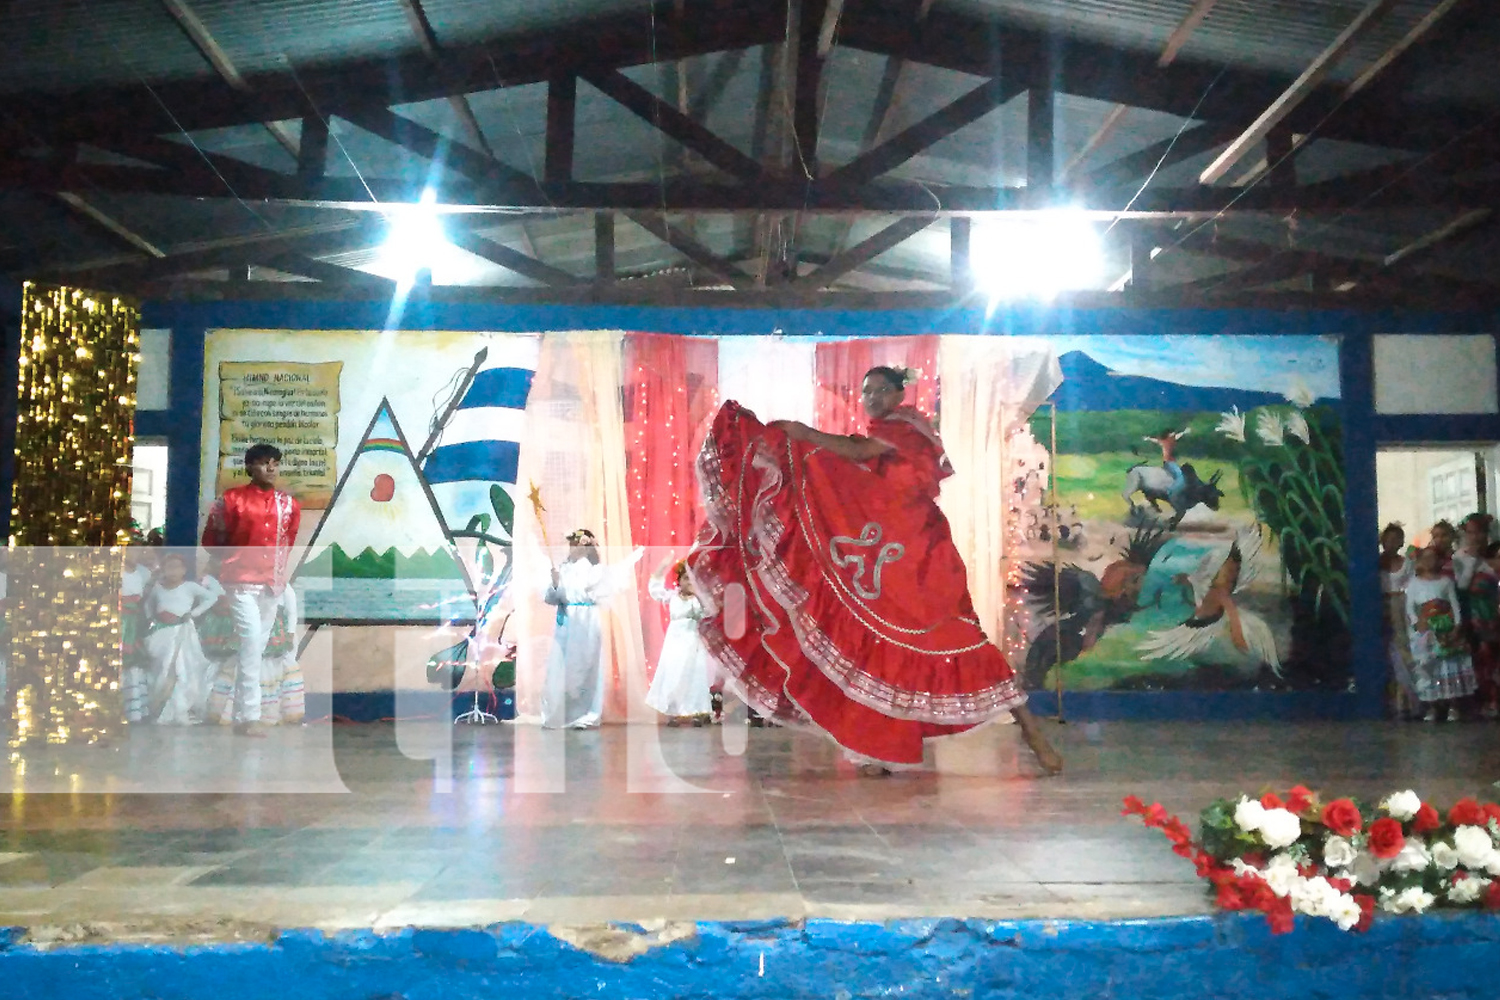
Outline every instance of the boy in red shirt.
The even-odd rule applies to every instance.
[[[251,446],[245,453],[245,467],[251,482],[225,491],[211,509],[202,536],[203,547],[222,561],[218,578],[225,590],[232,608],[239,651],[234,700],[235,733],[264,738],[266,727],[261,724],[261,664],[280,605],[295,598],[287,589],[290,554],[300,526],[300,506],[290,494],[274,488],[282,453],[273,445],[262,443]]]

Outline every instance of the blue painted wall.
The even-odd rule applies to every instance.
[[[982,309],[846,311],[573,306],[518,306],[436,303],[416,298],[392,323],[387,301],[337,303],[267,302],[147,303],[142,312],[145,327],[172,329],[170,412],[140,414],[138,434],[165,437],[171,449],[168,476],[168,543],[192,545],[197,524],[204,331],[215,328],[468,330],[475,331],[530,331],[608,329],[722,336],[782,333],[791,336],[868,337],[934,333],[994,335],[1100,334],[1107,335],[1340,335],[1353,621],[1376,623],[1381,619],[1376,573],[1375,451],[1384,442],[1500,441],[1500,417],[1378,416],[1374,412],[1372,335],[1384,332],[1411,334],[1493,333],[1500,325],[1495,314],[1370,313],[1347,311],[1156,310],[1019,307],[988,312]],[[1064,714],[1071,718],[1372,718],[1381,715],[1387,667],[1376,626],[1354,632],[1353,690],[1344,694],[1259,695],[1252,692],[1141,694],[1108,692],[1064,695]],[[335,696],[334,714],[357,719],[366,701]],[[1032,706],[1040,713],[1056,714],[1056,699],[1050,694],[1037,694]]]
[[[267,943],[183,947],[100,945],[40,949],[21,943],[0,947],[0,973],[6,998],[181,998],[219,996],[240,1000],[398,1000],[465,1000],[469,998],[724,998],[728,1000],[853,1000],[857,998],[1020,1000],[1073,997],[1142,1000],[1311,1000],[1354,997],[1488,1000],[1496,995],[1494,976],[1500,953],[1500,919],[1494,915],[1387,917],[1363,935],[1341,932],[1327,921],[1300,919],[1296,932],[1273,938],[1258,914],[1113,922],[932,920],[881,925],[812,920],[696,924],[685,938],[624,961],[609,961],[560,941],[542,927],[514,923],[473,930],[401,930],[387,934],[286,932]]]

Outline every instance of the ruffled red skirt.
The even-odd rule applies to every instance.
[[[752,413],[730,401],[720,411],[697,461],[708,517],[687,565],[705,609],[699,632],[736,692],[757,710],[781,722],[811,724],[857,756],[902,766],[922,763],[924,739],[971,729],[1026,701],[1003,654],[986,637],[972,608],[964,568],[946,519],[907,465],[898,460],[858,464],[763,426]]]

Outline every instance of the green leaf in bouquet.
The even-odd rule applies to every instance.
[[[492,484],[489,493],[490,503],[495,512],[500,526],[508,537],[513,537],[514,511],[514,501],[500,484]]]
[[[487,583],[493,578],[495,568],[494,557],[487,543],[482,542],[477,545],[475,556],[476,563],[481,579]]]
[[[1218,799],[1201,812],[1200,819],[1203,826],[1221,830],[1231,830],[1235,828],[1235,824],[1233,816],[1235,805],[1226,799]]]

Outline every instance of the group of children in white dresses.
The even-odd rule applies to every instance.
[[[1403,552],[1404,531],[1394,523],[1382,530],[1380,564],[1382,588],[1386,600],[1385,633],[1395,692],[1395,709],[1398,717],[1420,717],[1429,722],[1463,720],[1465,705],[1477,695],[1480,714],[1489,719],[1500,715],[1500,581],[1500,546],[1489,542],[1491,516],[1477,513],[1462,521],[1463,541],[1446,521],[1434,525],[1428,546]]]
[[[153,723],[162,725],[233,724],[234,681],[238,668],[238,642],[223,588],[211,572],[193,580],[194,555],[148,547],[128,548],[120,590],[122,681],[125,718],[128,723]],[[263,723],[300,723],[304,714],[304,686],[294,647],[295,621],[289,613],[292,603],[283,601],[262,662],[261,705]]]

